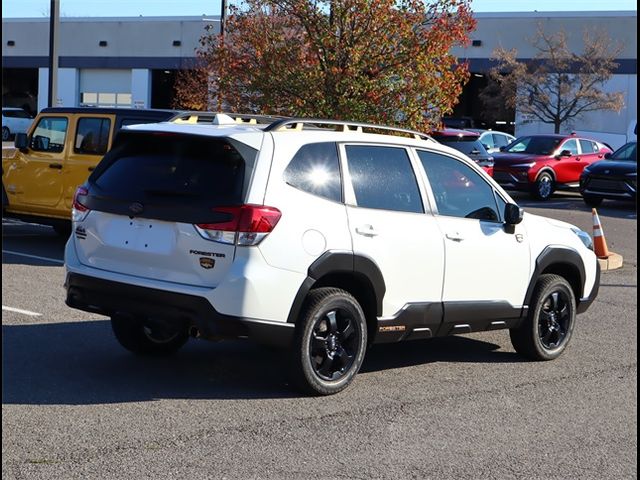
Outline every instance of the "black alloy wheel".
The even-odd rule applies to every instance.
[[[570,300],[564,291],[559,290],[555,290],[544,300],[539,314],[538,325],[538,334],[542,345],[545,349],[552,350],[558,348],[562,343],[566,337],[571,323],[571,316],[570,314],[571,304]]]
[[[365,316],[359,303],[351,294],[341,289],[324,287],[312,290],[307,299],[301,316],[296,325],[292,353],[291,372],[293,381],[303,392],[318,395],[328,395],[337,393],[349,385],[359,370],[364,358],[367,341],[367,325]]]
[[[324,380],[331,381],[341,379],[352,366],[359,348],[358,337],[354,318],[347,309],[337,308],[327,312],[316,320],[312,330],[309,352],[314,372]]]
[[[575,295],[567,280],[557,274],[545,274],[540,276],[533,293],[527,316],[518,327],[510,329],[510,336],[513,347],[519,354],[534,360],[552,360],[561,355],[569,343],[575,323],[576,315],[576,306]]]

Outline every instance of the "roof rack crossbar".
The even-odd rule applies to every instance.
[[[344,132],[352,131],[357,132],[361,132],[365,129],[372,130],[379,130],[397,133],[401,133],[412,136],[416,139],[423,140],[435,141],[432,137],[427,134],[418,131],[396,127],[357,122],[319,119],[288,118],[283,118],[272,123],[263,131],[268,132],[282,131],[294,128],[299,131],[304,125],[314,125],[318,126],[323,125],[341,127]]]
[[[212,123],[217,113],[218,114],[224,114],[234,119],[236,123],[253,124],[269,124],[286,117],[268,115],[231,113],[225,112],[203,111],[183,111],[178,113],[167,121],[169,122],[186,123]]]

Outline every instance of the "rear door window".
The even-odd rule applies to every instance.
[[[505,146],[509,144],[509,138],[504,135],[496,134],[492,134],[494,142],[496,147],[501,147]]]
[[[349,173],[358,206],[367,208],[420,213],[424,212],[422,201],[414,172],[406,149],[397,147],[358,145],[347,145],[345,148]]]

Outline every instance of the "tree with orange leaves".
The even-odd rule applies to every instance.
[[[224,35],[207,32],[201,39],[197,69],[180,77],[177,84],[175,106],[200,105],[236,112],[338,119],[401,125],[409,128],[428,129],[438,124],[441,116],[451,112],[469,75],[468,66],[449,53],[453,46],[466,44],[475,25],[469,6],[470,0],[246,0],[239,9],[232,7],[224,29]]]

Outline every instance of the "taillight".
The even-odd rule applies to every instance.
[[[257,245],[271,232],[278,222],[282,213],[277,209],[272,207],[256,205],[243,205],[230,207],[216,207],[212,211],[227,214],[230,218],[220,222],[194,225],[196,229],[203,238],[221,243],[234,244],[241,246]]]
[[[72,206],[72,221],[77,222],[83,221],[86,217],[90,210],[82,201],[86,201],[86,197],[88,196],[88,189],[83,186],[79,186],[74,195]]]

